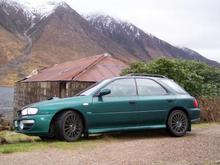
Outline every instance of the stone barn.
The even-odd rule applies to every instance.
[[[62,98],[74,96],[74,95],[83,90],[89,86],[97,82],[107,78],[111,78],[120,75],[122,69],[128,67],[128,64],[118,59],[112,57],[109,55],[105,54],[103,55],[98,55],[80,59],[78,60],[66,62],[61,64],[57,64],[49,68],[42,70],[37,74],[22,80],[16,83],[14,101],[14,110],[16,111],[29,104],[40,101],[45,100],[52,97],[58,97]]]

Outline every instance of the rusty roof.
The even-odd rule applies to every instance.
[[[36,75],[31,76],[27,79],[23,80],[23,82],[27,82],[46,81],[89,81],[94,82],[109,78],[115,77],[120,75],[122,69],[123,69],[129,66],[125,63],[120,60],[116,59],[111,56],[107,54],[102,54],[104,55],[99,55],[88,57],[73,61],[71,61],[59,64],[55,64],[54,66],[42,70]]]

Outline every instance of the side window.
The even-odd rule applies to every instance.
[[[137,95],[136,92],[135,80],[133,79],[118,79],[120,80],[115,80],[115,81],[109,84],[105,87],[103,87],[111,90],[111,93],[103,97],[108,97],[125,96],[135,96]]]
[[[148,79],[136,79],[137,83],[138,93],[140,96],[154,96],[163,95],[167,94],[166,90],[159,84],[152,80]]]

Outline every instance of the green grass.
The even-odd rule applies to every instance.
[[[21,142],[19,143],[9,144],[5,144],[0,147],[0,153],[6,153],[4,154],[9,153],[20,152],[24,152],[31,151],[37,149],[42,149],[46,148],[46,144],[45,146],[43,142],[32,143],[28,142]]]
[[[9,131],[2,131],[4,132],[0,132],[0,137],[4,137],[7,141],[10,144],[6,144],[0,145],[0,153],[5,153],[3,154],[18,152],[26,152],[34,150],[39,150],[51,148],[64,149],[74,150],[80,148],[91,149],[97,146],[105,143],[111,140],[113,140],[113,138],[103,137],[105,138],[100,138],[100,136],[94,137],[92,137],[87,140],[88,139],[84,139],[74,142],[70,143],[63,141],[43,141],[37,137],[33,137],[24,135]]]
[[[9,131],[4,131],[0,132],[0,137],[4,137],[7,141],[9,144],[0,145],[0,153],[5,153],[3,154],[18,152],[26,152],[35,150],[39,150],[53,148],[68,150],[75,150],[80,148],[85,149],[91,149],[100,145],[106,144],[117,141],[132,140],[150,138],[161,138],[169,136],[169,135],[166,131],[162,130],[161,131],[155,130],[150,130],[152,131],[138,132],[133,132],[129,133],[129,132],[121,134],[114,134],[101,136],[97,136],[91,137],[88,139],[83,139],[76,142],[69,143],[64,141],[48,141],[48,142],[40,140],[38,137],[33,137],[24,135]],[[198,124],[194,124],[192,125],[194,129],[203,129],[220,124],[218,123],[200,123]]]
[[[38,142],[36,141],[40,139],[36,137],[29,137],[25,135],[24,135],[9,131],[3,131],[1,132],[0,133],[0,137],[2,137],[6,139],[9,144],[5,144],[0,146],[0,153],[9,153],[25,151],[29,151],[36,148],[41,148],[45,146],[40,142]]]
[[[48,142],[39,141],[33,142],[22,142],[9,144],[5,144],[0,146],[0,153],[7,153],[22,152],[26,152],[35,150],[39,150],[52,148],[63,149],[75,150],[76,149],[83,148],[90,149],[96,146],[98,143],[98,141],[100,145],[101,144],[101,140],[90,141],[87,141],[83,140],[85,141],[80,141],[72,143],[62,142],[58,141]]]

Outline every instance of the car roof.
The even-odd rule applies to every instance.
[[[157,74],[152,74],[138,73],[131,73],[133,74],[129,74],[125,76],[136,76],[140,77],[138,76],[146,77],[150,77],[163,78],[168,78],[166,76]]]
[[[129,75],[131,74],[123,76],[115,77],[113,79],[128,78],[146,78],[158,80],[159,79],[169,79],[165,76],[159,75],[149,75],[151,74],[145,75]]]

